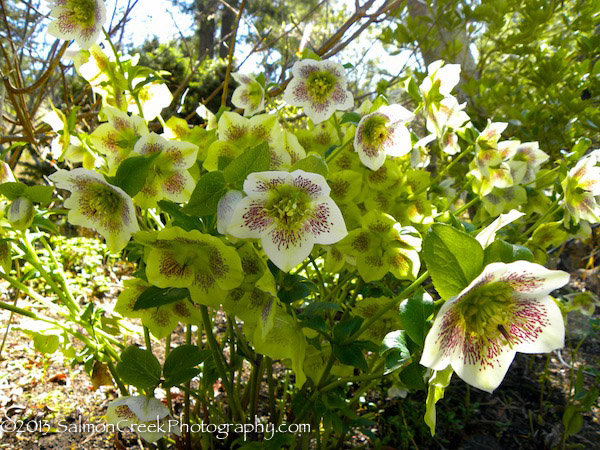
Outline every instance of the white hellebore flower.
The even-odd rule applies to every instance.
[[[146,121],[150,121],[159,116],[162,110],[170,105],[173,99],[173,97],[167,85],[162,83],[151,83],[142,87],[138,93],[138,99],[142,109],[141,113]],[[132,98],[129,103],[128,111],[135,114],[139,114],[140,112],[138,106]],[[133,80],[134,86],[143,80],[142,78]]]
[[[354,146],[362,163],[372,170],[377,171],[384,163],[387,155],[397,157],[404,156],[412,150],[411,136],[405,124],[414,119],[415,115],[402,106],[395,104],[381,107],[376,111],[366,115],[359,121],[354,141]]]
[[[353,106],[354,102],[353,94],[345,88],[347,84],[344,67],[340,64],[328,60],[320,61],[307,59],[296,62],[292,68],[292,79],[286,88],[283,99],[292,106],[301,106],[308,117],[316,124],[320,123],[330,118],[336,110],[348,110]]]
[[[563,319],[560,309],[549,293],[567,284],[570,275],[566,272],[547,269],[540,265],[524,261],[517,261],[509,264],[501,263],[490,263],[477,278],[459,294],[446,302],[440,310],[426,339],[420,364],[437,371],[445,369],[449,364],[466,383],[491,393],[502,381],[517,351],[525,353],[549,352],[563,347],[565,331]]]
[[[146,442],[155,442],[167,434],[172,433],[181,436],[180,428],[177,421],[170,416],[169,408],[156,398],[143,396],[125,396],[116,399],[108,405],[106,415],[107,422],[111,424],[116,425],[122,430],[129,428],[138,433]]]
[[[581,220],[586,220],[592,223],[600,222],[600,169],[597,165],[600,159],[600,155],[597,150],[579,161],[575,167],[571,169],[565,178],[561,183],[564,193],[567,212],[573,219],[573,221],[576,225]]]
[[[234,90],[231,101],[235,107],[244,109],[244,116],[251,116],[264,110],[265,106],[264,102],[265,98],[265,93],[263,88],[259,82],[253,77],[248,75],[237,73],[232,73],[231,75],[240,85]]]
[[[70,191],[72,195],[64,203],[65,207],[69,209],[68,218],[69,223],[95,229],[105,237],[109,251],[116,252],[122,250],[127,244],[132,234],[139,230],[134,206],[130,197],[120,188],[107,183],[101,175],[94,171],[79,168],[70,171],[60,170],[49,176],[50,180],[54,182],[58,188]]]
[[[434,85],[437,84],[439,92],[442,96],[446,97],[450,96],[452,90],[459,82],[461,69],[460,64],[448,64],[444,65],[444,60],[438,60],[428,65],[428,75],[423,81],[420,87],[422,94],[426,97]]]
[[[282,270],[287,272],[302,262],[310,253],[315,243],[320,244],[335,244],[348,234],[340,209],[329,196],[330,190],[324,177],[318,174],[296,170],[290,173],[281,171],[258,172],[250,174],[244,183],[243,189],[247,195],[235,207],[227,232],[237,238],[260,238],[263,249],[272,262]]]
[[[56,19],[49,24],[48,33],[58,39],[67,40],[75,39],[76,42],[82,49],[87,50],[95,43],[106,20],[106,12],[105,5],[103,0],[55,0],[49,5],[52,9],[50,16]]]

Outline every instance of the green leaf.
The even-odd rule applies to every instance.
[[[305,48],[302,53],[302,59],[310,59],[320,61],[322,58],[313,51],[307,48]]]
[[[163,383],[163,387],[167,388],[178,384],[182,384],[190,380],[202,371],[197,367],[211,356],[210,350],[201,350],[195,345],[186,344],[173,349],[166,358],[163,369],[165,380]]]
[[[471,236],[448,225],[436,223],[432,225],[425,237],[423,245],[423,256],[433,281],[435,288],[443,299],[448,299],[462,291],[476,277],[480,274],[483,268],[484,253],[483,249],[477,240]]]
[[[325,177],[327,177],[329,173],[328,165],[323,157],[319,155],[309,155],[309,156],[297,162],[290,168],[290,172],[297,170],[302,170],[306,172],[310,172],[319,174]]]
[[[368,365],[364,355],[362,347],[360,345],[356,345],[356,342],[351,344],[342,345],[338,344],[334,344],[333,348],[333,352],[336,358],[343,364],[360,368],[361,370],[366,371],[368,370]]]
[[[351,112],[349,113],[344,113],[341,118],[340,124],[349,123],[355,124],[356,125],[360,122],[361,118],[361,115],[355,112]]]
[[[116,369],[119,376],[124,383],[132,385],[139,389],[146,389],[156,387],[160,380],[162,370],[158,359],[153,355],[151,351],[141,349],[133,345],[126,348],[121,355],[121,360],[117,365]]]
[[[59,347],[60,341],[58,335],[50,334],[46,335],[37,333],[36,332],[33,339],[34,347],[37,351],[46,354],[51,354],[57,351]]]
[[[510,263],[516,261],[524,260],[532,262],[534,261],[534,254],[526,247],[509,243],[502,240],[496,240],[486,248],[484,252],[484,266],[494,262]]]
[[[178,226],[186,231],[190,231],[194,229],[202,231],[202,223],[197,217],[193,217],[188,215],[183,212],[182,207],[175,203],[166,200],[162,200],[158,202],[158,204],[162,211],[167,213],[173,217],[173,226]]]
[[[187,205],[183,208],[183,212],[195,216],[206,216],[216,213],[219,200],[226,192],[226,183],[223,172],[217,171],[207,173],[201,177],[193,192]]]
[[[372,113],[376,111],[382,106],[388,106],[389,104],[388,100],[387,99],[384,95],[379,95],[373,103],[370,109],[370,113]]]
[[[348,341],[351,336],[359,330],[364,320],[363,317],[355,316],[338,323],[335,327],[333,331],[334,340],[338,343],[344,343]]]
[[[410,389],[422,390],[426,390],[426,385],[423,377],[425,373],[426,368],[422,366],[417,362],[413,362],[400,372],[399,377],[401,382]]]
[[[151,155],[144,155],[131,157],[121,162],[115,176],[110,179],[110,183],[119,187],[125,191],[129,196],[133,197],[141,190],[144,185],[150,168],[153,162],[161,152],[157,152]]]
[[[49,204],[52,200],[52,195],[54,191],[54,186],[37,185],[35,186],[27,186],[24,192],[23,191],[23,196],[29,198],[33,202],[39,203],[43,205]]]
[[[380,347],[379,354],[385,357],[384,376],[402,367],[411,357],[410,352],[407,346],[407,336],[405,331],[401,330],[397,330],[391,332],[386,335]]]
[[[404,328],[408,336],[417,344],[422,347],[423,345],[427,330],[427,318],[433,313],[433,301],[430,295],[422,290],[412,297],[403,301],[400,305],[399,310],[400,317]]]
[[[341,306],[335,303],[325,302],[311,302],[302,313],[307,316],[312,316],[328,310],[338,311],[342,311]]]
[[[12,201],[19,197],[21,197],[25,191],[27,187],[24,183],[16,182],[6,182],[1,184],[0,185],[0,195],[1,195]]]
[[[575,405],[572,404],[567,407],[563,416],[563,424],[565,428],[565,434],[569,437],[580,432],[583,426],[583,417],[581,413]]]
[[[289,303],[307,297],[312,292],[318,291],[317,286],[306,278],[299,275],[285,274],[280,284],[280,287],[277,295],[280,300],[285,303]]]
[[[406,88],[408,93],[415,101],[420,102],[422,101],[422,98],[420,90],[414,78],[410,77],[410,78],[407,82]]]
[[[188,288],[161,288],[154,286],[150,286],[138,297],[133,307],[134,311],[157,307],[169,304],[189,297],[190,295]]]
[[[270,164],[270,154],[269,147],[267,142],[263,142],[244,152],[225,167],[223,171],[223,175],[226,182],[234,185],[239,188],[250,173],[257,172],[268,171]]]

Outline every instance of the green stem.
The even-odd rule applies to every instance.
[[[209,316],[208,307],[202,305],[200,308],[204,327],[208,344],[213,356],[217,370],[222,380],[223,385],[227,395],[235,418],[242,421],[241,424],[245,421],[244,414],[241,407],[239,397],[234,395],[231,383],[227,376],[226,370],[223,361],[223,356],[220,350],[219,344],[216,340],[212,330],[212,324]]]
[[[359,330],[352,335],[349,339],[349,341],[354,341],[374,323],[378,320],[401,301],[407,298],[429,277],[429,272],[426,271],[410,285],[400,293],[397,297],[393,299],[363,323]]]
[[[107,365],[110,372],[122,395],[128,397],[129,393],[126,387],[121,380],[117,373],[116,368],[112,360],[108,359]]]
[[[480,200],[479,197],[480,196],[477,196],[461,207],[456,210],[454,214],[457,215],[461,214],[463,211],[467,210],[476,203]]]
[[[473,179],[470,179],[463,185],[454,197],[450,200],[446,206],[440,213],[440,215],[447,211],[460,197],[460,196],[465,189],[472,183]]]
[[[57,305],[53,303],[45,298],[32,291],[29,287],[25,285],[1,271],[0,272],[0,277],[1,277],[14,287],[27,295],[31,298],[37,301],[49,309],[54,311],[63,316],[69,316],[69,314]]]
[[[544,222],[546,218],[554,214],[560,207],[559,203],[564,197],[564,193],[558,197],[540,218],[531,226],[524,232],[519,236],[519,241],[530,234],[533,234],[538,227]]]
[[[327,163],[331,162],[338,153],[347,146],[353,142],[353,138],[352,138],[347,141],[335,149],[326,157],[326,161]]]
[[[473,146],[469,146],[464,150],[443,169],[429,185],[423,188],[412,194],[411,198],[413,198],[425,191],[430,187],[438,183],[451,169],[453,167],[465,156],[469,153]]]

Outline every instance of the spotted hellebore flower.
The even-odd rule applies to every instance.
[[[316,124],[320,123],[330,118],[336,110],[348,110],[354,105],[354,99],[352,93],[346,89],[345,69],[342,65],[328,60],[320,61],[307,59],[296,62],[292,68],[292,79],[286,88],[283,99],[290,105],[303,107],[306,115]]]
[[[106,18],[106,12],[105,5],[103,0],[55,0],[49,5],[52,9],[50,16],[56,19],[51,22],[48,28],[48,33],[59,39],[66,40],[74,39],[82,49],[87,50],[96,42]]]
[[[302,262],[310,253],[315,243],[320,244],[334,244],[346,236],[347,231],[340,209],[329,196],[330,189],[322,175],[297,170],[290,173],[281,171],[256,172],[249,175],[244,183],[244,191],[248,195],[237,203],[227,230],[233,237],[261,239],[263,249],[272,262],[282,270],[287,272]]]
[[[146,123],[141,117],[134,115],[130,116],[126,113],[112,107],[106,106],[102,110],[109,121],[98,126],[90,136],[92,142],[98,151],[106,156],[109,171],[108,175],[114,175],[119,165],[134,149],[135,145],[140,138],[149,133]]]
[[[140,279],[136,278],[124,282],[125,289],[120,294],[113,310],[119,313],[125,317],[141,319],[143,325],[147,327],[152,334],[160,340],[171,334],[180,322],[191,325],[198,325],[202,322],[200,311],[192,304],[188,300],[183,300],[156,307],[138,310],[134,310],[134,306],[139,297],[151,285]]]
[[[254,77],[239,73],[232,73],[231,75],[240,85],[234,90],[231,101],[235,107],[244,109],[244,116],[251,116],[264,110],[265,91],[259,82]]]
[[[391,216],[376,210],[372,210],[361,218],[362,227],[350,231],[348,235],[337,247],[344,254],[355,258],[357,270],[365,282],[380,280],[390,271],[397,279],[415,279],[420,269],[420,261],[418,253],[421,249],[421,240],[416,230],[412,227],[403,227]]]
[[[499,386],[517,352],[528,353],[548,352],[563,347],[565,331],[563,319],[560,309],[549,293],[567,284],[570,275],[566,272],[547,269],[540,265],[524,261],[509,263],[492,263],[458,295],[450,299],[442,306],[426,338],[422,357],[420,363],[436,371],[443,370],[450,364],[460,378],[469,384],[490,393]]]
[[[138,433],[142,438],[148,442],[154,442],[171,432],[181,437],[181,432],[177,421],[170,416],[169,408],[159,400],[153,397],[139,396],[125,396],[116,399],[109,403],[106,414],[106,419],[108,423],[116,425],[122,430],[126,428],[130,428]]]
[[[580,220],[584,220],[594,223],[600,222],[600,202],[597,200],[600,195],[600,169],[597,165],[600,154],[596,151],[580,160],[574,168],[570,170],[566,177],[561,183],[565,196],[566,210],[571,218],[576,225]]]
[[[60,188],[70,191],[72,195],[64,203],[65,207],[69,209],[68,218],[69,223],[95,229],[99,233],[105,237],[109,251],[116,252],[122,250],[127,244],[132,234],[139,230],[134,206],[130,197],[120,188],[107,183],[101,175],[94,171],[80,168],[69,171],[61,169],[48,177]]]
[[[527,142],[521,144],[517,147],[511,160],[507,163],[511,170],[514,184],[529,183],[535,180],[536,176],[536,172],[542,164],[548,160],[549,156],[544,151],[540,150],[538,142]]]
[[[134,239],[147,247],[145,254],[147,279],[154,285],[161,288],[173,287],[178,288],[188,288],[193,301],[200,304],[210,306],[218,306],[227,293],[225,291],[238,287],[243,279],[242,266],[238,255],[233,247],[226,245],[216,237],[204,234],[196,230],[186,231],[178,227],[170,227],[157,232],[139,232],[135,234]]]
[[[142,108],[142,113],[145,120],[150,121],[159,116],[162,110],[170,105],[173,99],[172,95],[166,84],[160,83],[151,83],[142,87],[138,93],[138,99]],[[128,111],[136,114],[140,113],[137,103],[131,98],[128,108]],[[142,81],[142,79],[137,79],[133,81],[134,87],[138,83]]]
[[[377,111],[363,116],[358,125],[354,141],[354,146],[363,164],[372,170],[378,170],[384,163],[387,155],[397,157],[410,153],[412,149],[410,133],[405,125],[414,119],[415,115],[400,105],[381,106]]]
[[[144,208],[155,207],[158,201],[165,199],[178,203],[183,203],[188,201],[195,186],[195,182],[187,169],[195,165],[198,148],[196,145],[187,142],[169,141],[152,132],[139,139],[135,145],[132,155],[142,155],[146,156],[158,154],[151,164],[144,185],[134,198],[137,203]]]

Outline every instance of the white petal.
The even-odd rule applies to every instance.
[[[326,101],[323,103],[314,103],[309,101],[303,104],[305,113],[316,125],[327,120],[334,114],[337,105],[332,101]]]
[[[292,68],[292,75],[297,78],[307,78],[312,72],[322,70],[321,63],[318,61],[310,59],[304,59],[306,60],[297,61]]]
[[[226,234],[226,231],[232,221],[234,209],[243,197],[243,192],[235,190],[230,190],[219,200],[217,210],[217,229],[220,234]]]
[[[169,408],[156,398],[143,396],[135,396],[130,398],[125,403],[129,408],[138,418],[142,422],[156,421],[157,419],[161,419],[169,415]]]
[[[521,295],[541,297],[545,296],[551,292],[562,287],[568,283],[570,276],[567,272],[556,270],[550,270],[540,265],[526,261],[518,261],[504,265],[505,272],[500,280],[509,282],[512,288]],[[496,263],[489,266],[503,263]]]
[[[141,137],[136,143],[134,147],[133,153],[140,155],[151,155],[158,152],[162,152],[166,148],[168,141],[164,138],[153,132],[146,135]]]
[[[232,214],[230,223],[226,231],[234,237],[243,238],[260,238],[274,226],[274,219],[266,214],[264,208],[264,199],[249,196],[240,200],[237,204]]]
[[[420,364],[433,370],[442,370],[446,368],[452,360],[457,358],[461,350],[462,341],[464,337],[464,329],[460,326],[460,322],[455,308],[456,304],[456,300],[452,299],[443,304],[435,319],[431,328],[426,337]]]
[[[309,96],[307,87],[305,79],[299,78],[293,78],[287,86],[283,96],[283,100],[288,104],[292,106],[302,106],[306,104],[309,100]]]
[[[382,106],[376,111],[383,114],[389,118],[390,122],[408,122],[413,121],[415,117],[414,113],[410,112],[409,110],[398,104],[394,104],[387,106]]]
[[[494,356],[484,359],[481,356],[481,350],[478,342],[466,343],[468,349],[467,353],[460,358],[452,361],[452,367],[460,378],[467,383],[484,391],[491,393],[498,387],[504,378],[514,358],[516,351],[511,349],[507,346],[502,347],[490,342],[487,352]]]
[[[263,172],[254,172],[249,175],[244,182],[243,188],[245,193],[256,198],[257,197],[264,197],[268,195],[271,190],[280,185],[289,183],[289,173],[282,171],[265,171]]]
[[[495,239],[496,232],[505,226],[513,222],[521,217],[525,214],[516,210],[512,210],[505,214],[501,214],[496,220],[489,225],[476,236],[477,241],[485,248],[491,244]]]
[[[400,157],[405,155],[409,153],[412,149],[412,143],[410,133],[406,127],[403,123],[389,128],[390,132],[390,136],[389,139],[392,144],[389,147],[385,145],[385,153],[390,156],[396,157]]]
[[[290,233],[287,229],[283,228],[273,227],[261,241],[263,249],[271,261],[281,270],[287,272],[298,265],[308,257],[314,245],[312,235],[301,230],[297,232]]]
[[[314,216],[308,222],[305,228],[307,232],[313,235],[314,242],[321,244],[333,244],[341,240],[348,234],[342,214],[339,208],[331,198],[325,197],[314,202]]]
[[[330,192],[330,188],[325,179],[322,175],[310,172],[306,172],[299,169],[290,173],[289,184],[303,190],[313,198],[317,198],[323,196],[328,196]]]
[[[544,353],[553,351],[564,347],[565,331],[564,320],[560,309],[554,300],[549,295],[540,299],[523,301],[523,307],[520,311],[521,316],[527,318],[527,328],[522,327],[518,328],[514,327],[508,332],[513,335],[519,334],[521,342],[516,345],[515,349],[520,352],[527,353]]]

